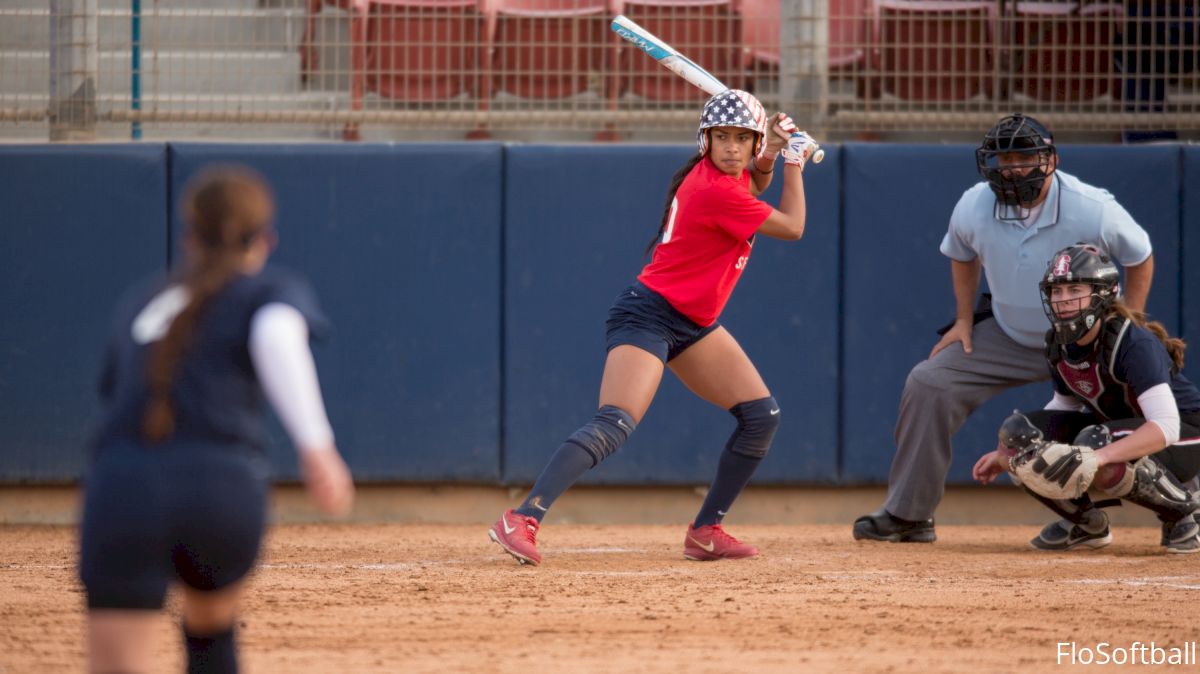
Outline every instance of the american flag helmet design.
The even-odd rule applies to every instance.
[[[756,97],[744,90],[730,89],[713,96],[707,101],[701,115],[697,136],[698,148],[701,155],[706,154],[708,149],[708,129],[716,127],[736,127],[750,129],[757,133],[753,151],[756,156],[761,152],[767,130],[767,115],[762,105]]]

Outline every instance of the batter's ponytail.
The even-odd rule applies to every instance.
[[[1187,344],[1181,338],[1171,337],[1166,329],[1160,322],[1147,320],[1144,313],[1134,311],[1117,299],[1111,306],[1111,312],[1128,319],[1134,323],[1146,329],[1156,336],[1162,343],[1179,372],[1184,368],[1184,356]]]
[[[169,438],[175,429],[175,410],[170,394],[180,363],[191,344],[199,321],[209,303],[238,273],[246,251],[255,238],[267,231],[274,217],[274,201],[265,180],[248,169],[237,166],[207,170],[195,179],[187,190],[184,202],[184,218],[188,226],[189,246],[183,268],[176,279],[188,291],[189,303],[173,320],[165,336],[150,348],[147,369],[149,397],[143,416],[142,435],[149,444],[157,444]]]
[[[692,170],[706,155],[696,154],[687,161],[673,176],[668,190],[663,213],[659,229],[655,236],[649,243],[644,254],[648,255],[662,236],[664,232],[670,217],[672,203],[679,188],[683,181]]]

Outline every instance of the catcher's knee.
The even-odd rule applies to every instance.
[[[1079,432],[1071,444],[1085,446],[1095,449],[1099,449],[1110,444],[1113,440],[1112,432],[1106,425],[1100,424],[1094,424],[1086,427]]]
[[[1007,449],[1011,456],[1020,454],[1032,450],[1043,441],[1043,433],[1030,420],[1027,416],[1018,410],[1014,410],[1004,421],[998,431],[998,439],[1001,446]],[[1009,468],[1007,472],[1014,484],[1018,486],[1024,486],[1017,472]]]
[[[761,459],[767,454],[774,436],[778,429],[781,415],[779,406],[773,396],[761,399],[740,403],[728,410],[737,419],[738,425],[726,446],[727,450],[753,458]]]
[[[613,454],[626,442],[636,427],[636,423],[630,414],[618,407],[611,405],[604,405],[599,409],[591,420],[568,437],[567,441],[579,446],[591,455],[594,467]]]
[[[1043,440],[1043,433],[1031,422],[1027,416],[1018,410],[1014,410],[1003,422],[998,432],[998,439],[1001,445],[1014,452],[1023,452],[1027,450],[1033,445]]]

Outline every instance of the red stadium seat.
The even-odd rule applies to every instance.
[[[1083,102],[1110,95],[1113,90],[1114,72],[1113,37],[1124,17],[1124,6],[1115,3],[1080,5],[1076,2],[1016,2],[1012,29],[1011,55],[1015,80],[1015,89],[1039,100],[1061,102]]]
[[[745,74],[743,67],[741,22],[731,0],[613,0],[613,13],[626,15],[700,65],[732,88],[745,88]],[[613,96],[629,91],[653,101],[691,101],[707,99],[707,94],[664,68],[614,35],[619,45],[613,69],[617,82]]]
[[[741,12],[743,19],[743,37],[749,53],[746,66],[753,67],[757,65],[773,69],[778,67],[780,60],[780,36],[781,0],[741,0]]]
[[[906,100],[921,101],[960,101],[991,92],[994,49],[993,40],[993,22],[994,2],[979,0],[875,0],[875,30],[876,48],[873,58],[878,80],[877,88]]]
[[[861,66],[865,61],[868,34],[867,29],[869,22],[869,0],[829,0],[829,49],[828,64],[831,71],[851,70]],[[774,69],[778,67],[780,60],[780,40],[781,0],[741,0],[741,8],[745,44],[750,52],[749,67],[764,66]]]
[[[529,98],[558,99],[594,89],[602,92],[605,48],[609,44],[607,4],[605,0],[494,0],[494,28],[489,31],[493,47],[490,58],[490,89]]]
[[[484,15],[477,0],[357,0],[366,5],[365,12],[357,13],[354,20],[366,29],[352,30],[352,78],[363,81],[365,88],[387,98],[416,102],[428,102],[450,99],[462,94],[477,94],[476,71],[481,61]],[[358,45],[366,47],[360,55]]]

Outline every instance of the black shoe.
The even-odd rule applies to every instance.
[[[1080,548],[1095,549],[1110,545],[1113,539],[1108,524],[1107,516],[1098,511],[1104,517],[1097,519],[1093,526],[1096,531],[1089,531],[1081,525],[1073,523],[1067,520],[1060,520],[1046,525],[1036,537],[1029,542],[1032,548],[1047,551],[1067,551]]]
[[[853,536],[856,541],[865,539],[892,542],[913,542],[930,543],[936,541],[936,535],[933,519],[917,521],[909,521],[896,518],[882,508],[877,512],[857,518],[853,526]]]
[[[1163,522],[1162,527],[1162,534],[1161,543],[1168,553],[1181,554],[1188,554],[1200,552],[1200,523],[1197,519],[1198,515],[1191,515],[1183,518],[1177,522],[1173,523]]]

